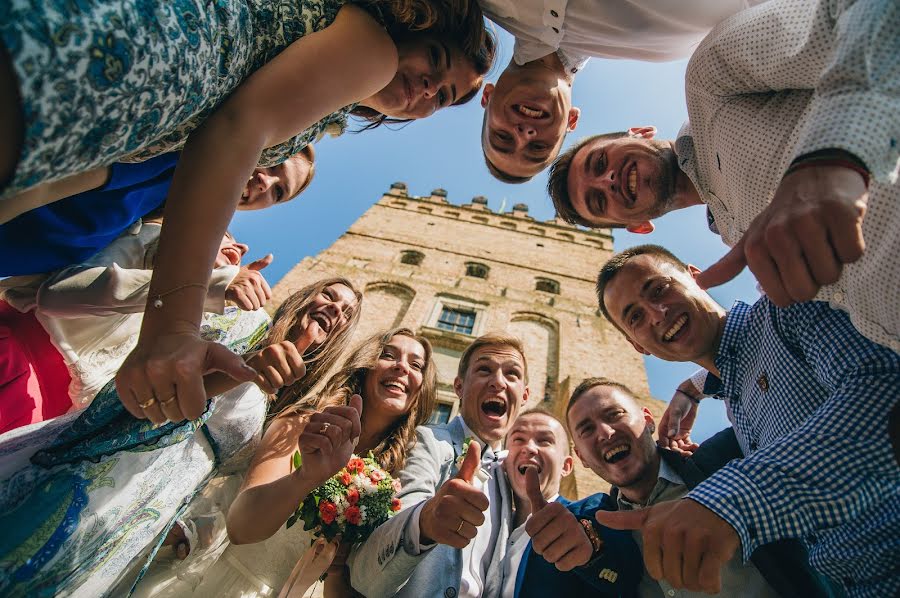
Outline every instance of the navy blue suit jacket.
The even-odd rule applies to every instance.
[[[533,552],[531,541],[527,546],[518,569],[514,597],[519,598],[555,596],[592,596],[627,597],[634,596],[643,572],[643,558],[629,531],[610,530],[595,522],[594,515],[598,510],[615,510],[608,495],[600,493],[573,503],[561,497],[557,499],[579,519],[586,519],[592,522],[595,530],[605,543],[602,554],[586,565],[564,573]]]

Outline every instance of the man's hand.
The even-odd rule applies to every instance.
[[[821,286],[834,283],[839,279],[843,264],[852,263],[861,257],[865,249],[862,226],[868,199],[868,192],[863,176],[850,168],[831,165],[807,167],[788,174],[782,180],[769,206],[756,217],[739,242],[721,259],[697,277],[698,284],[704,288],[716,287],[732,279],[748,266],[772,302],[781,307],[813,299]]]
[[[659,423],[658,442],[659,446],[686,455],[692,454],[700,446],[691,440],[689,435],[697,415],[698,405],[688,397],[700,400],[692,383],[689,379],[680,384],[669,403]]]
[[[260,271],[273,262],[273,255],[269,254],[264,257],[251,263],[247,266],[242,266],[238,273],[226,289],[225,299],[231,301],[244,311],[251,311],[263,307],[271,297],[272,293],[269,285]]]
[[[532,539],[532,549],[560,571],[569,571],[588,562],[593,554],[593,547],[581,524],[571,512],[558,502],[547,503],[541,492],[537,471],[529,467],[525,472],[526,489],[532,509],[531,514],[525,525],[525,531]]]
[[[274,394],[282,387],[292,385],[306,374],[306,367],[303,359],[303,355],[320,334],[321,330],[316,322],[311,321],[298,339],[292,342],[287,340],[268,346],[253,354],[247,360],[247,364],[258,372],[254,381],[265,393]]]
[[[477,535],[477,529],[485,520],[484,512],[489,508],[489,501],[483,492],[472,484],[475,473],[480,467],[480,446],[474,441],[469,444],[466,455],[456,477],[443,484],[434,497],[425,502],[420,513],[419,525],[422,543],[439,543],[462,549]]]
[[[741,544],[734,529],[714,513],[693,500],[683,499],[658,504],[648,508],[634,511],[597,511],[595,517],[599,523],[613,529],[640,531],[642,535],[644,560],[648,572],[655,580],[664,579],[676,588],[718,594],[721,590],[721,567],[730,560]]]
[[[361,428],[360,419],[363,408],[361,395],[353,394],[348,405],[330,406],[325,408],[320,412],[313,413],[298,439],[298,446],[303,460],[298,474],[315,482],[317,486],[322,484],[347,464],[358,441]]]

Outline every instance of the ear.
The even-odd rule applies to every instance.
[[[492,94],[495,88],[495,85],[491,83],[486,83],[483,88],[481,100],[481,107],[486,108]]]
[[[633,347],[636,351],[644,355],[650,355],[652,354],[647,351],[639,344],[635,341],[630,338],[626,337],[628,341]]]
[[[563,478],[571,474],[574,467],[574,459],[569,455],[567,455],[564,460],[562,466],[562,470],[561,472]]]
[[[645,422],[647,426],[651,427],[651,432],[655,432],[655,421],[652,414],[647,407],[642,407],[642,414]]]
[[[578,446],[573,446],[574,451],[576,455],[579,459],[584,467],[589,468],[588,464],[585,461],[583,457],[577,447]]]
[[[627,231],[632,233],[639,234],[647,234],[652,232],[656,229],[652,222],[648,221],[645,221],[637,224],[630,224],[625,227]]]
[[[523,406],[527,403],[530,392],[530,388],[526,386],[523,395],[522,400],[522,404]]]
[[[701,273],[701,270],[697,267],[691,264],[688,264],[687,266],[690,274],[694,279]]]
[[[462,390],[463,380],[458,375],[454,380],[453,387],[454,391],[458,398],[462,401]]]
[[[657,131],[656,126],[645,126],[641,127],[635,127],[629,128],[627,132],[629,137],[637,138],[650,139],[654,138]]]
[[[575,131],[580,115],[580,109],[577,107],[572,107],[569,111],[567,125],[567,131]]]

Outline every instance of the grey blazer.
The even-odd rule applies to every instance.
[[[438,488],[457,473],[456,458],[461,454],[465,436],[461,417],[457,417],[446,425],[417,428],[417,441],[407,457],[405,466],[398,475],[403,487],[399,494],[402,505],[401,511],[375,530],[366,542],[354,547],[348,560],[353,588],[370,598],[394,596],[417,598],[454,598],[458,595],[462,568],[462,550],[440,544],[418,555],[412,554],[413,546],[404,546],[404,532],[416,505],[434,496]],[[501,529],[508,528],[508,517],[501,517]],[[507,534],[498,537],[498,546]]]

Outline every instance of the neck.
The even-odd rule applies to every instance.
[[[715,358],[717,357],[724,333],[727,312],[723,310],[717,314],[716,323],[717,328],[714,340],[711,344],[709,351],[700,357],[694,360],[694,363],[704,368],[717,377],[720,377],[720,372],[715,363]]]
[[[645,505],[649,499],[652,492],[658,480],[660,464],[660,457],[657,451],[652,462],[641,478],[628,486],[619,486],[619,491],[624,498],[633,503]]]
[[[672,209],[679,209],[704,204],[693,182],[683,170],[678,166],[676,154],[676,162],[674,166],[675,178],[675,191]],[[673,152],[674,152],[675,141],[668,141]]]
[[[393,428],[396,424],[397,419],[389,417],[380,417],[371,411],[364,411],[361,417],[361,431],[358,444],[355,452],[360,455],[366,454],[370,451],[375,449]]]
[[[514,528],[517,528],[527,520],[531,513],[531,503],[525,498],[515,495],[514,498],[515,507],[514,520]]]

